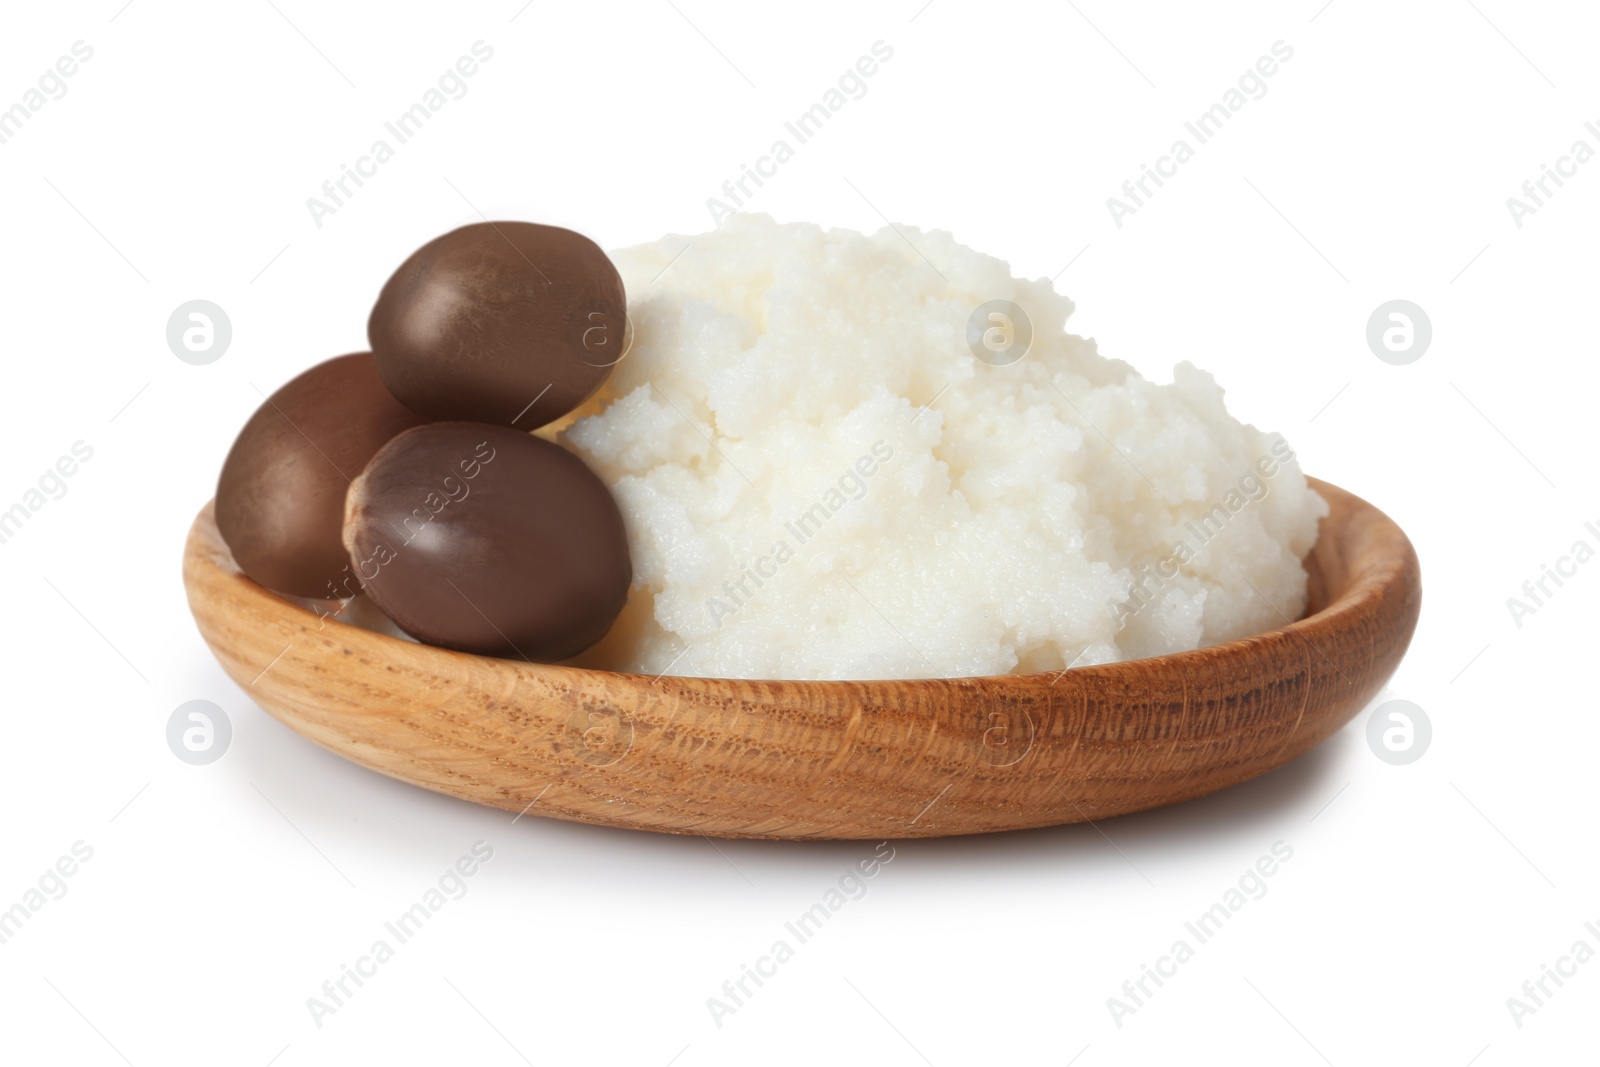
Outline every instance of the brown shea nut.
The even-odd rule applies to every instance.
[[[578,457],[556,444],[508,427],[468,422],[442,422],[417,427],[395,437],[379,451],[347,491],[344,544],[368,595],[401,629],[425,643],[478,654],[545,660],[569,658],[600,640],[625,605],[632,573],[622,516],[608,488]]]
[[[574,410],[597,391],[626,350],[626,299],[621,278],[604,251],[588,238],[567,229],[525,222],[487,222],[463,227],[428,242],[409,257],[384,285],[368,321],[369,339],[385,384],[409,408],[432,420],[468,420],[534,430]]]
[[[313,598],[349,597],[358,590],[350,575],[341,536],[346,490],[370,458],[394,435],[426,421],[398,402],[383,386],[369,352],[330,358],[296,377],[265,400],[241,429],[222,467],[215,500],[215,522],[241,570],[259,584],[282,594]]]

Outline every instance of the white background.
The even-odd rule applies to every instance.
[[[1594,855],[1594,612],[1600,562],[1590,563],[1518,628],[1505,602],[1600,521],[1594,465],[1596,161],[1517,227],[1505,202],[1600,119],[1595,16],[1580,5],[1457,0],[1210,4],[807,3],[787,9],[727,2],[369,4],[104,0],[12,6],[0,37],[0,107],[10,106],[79,39],[95,54],[0,152],[5,387],[0,507],[10,507],[79,439],[95,454],[0,552],[6,682],[0,908],[11,906],[78,840],[94,854],[0,951],[0,1059],[83,1064],[544,1063],[1019,1063],[1501,1064],[1593,1061],[1600,961],[1586,965],[1518,1028],[1505,1001],[1600,923],[1600,867]],[[705,1006],[874,845],[718,842],[521,819],[396,784],[329,755],[270,719],[216,666],[188,618],[178,570],[181,545],[236,431],[266,392],[320,359],[363,347],[369,303],[392,267],[426,238],[485,214],[567,224],[612,247],[710,228],[705,202],[880,39],[894,57],[750,205],[785,218],[874,231],[884,219],[940,229],[1056,284],[1080,305],[1071,326],[1160,380],[1183,358],[1214,371],[1239,417],[1287,434],[1308,470],[1377,502],[1408,530],[1423,560],[1426,594],[1417,640],[1386,692],[1424,707],[1435,739],[1418,763],[1390,767],[1367,749],[1363,715],[1323,747],[1280,771],[1201,802],[1090,826],[897,845],[893,862],[720,1029]],[[304,204],[481,38],[495,55],[431,123],[320,229]],[[319,1029],[305,1005],[479,839],[495,857],[427,927]],[[1117,228],[1105,202],[1281,39],[1294,57],[1147,205]],[[1119,1028],[1106,1005],[1279,840],[1294,856],[1214,940]],[[1363,339],[1371,310],[1392,297],[1414,300],[1432,317],[1433,346],[1409,367],[1380,363]],[[165,345],[168,314],[194,297],[218,302],[233,320],[233,347],[211,366],[182,364]],[[219,763],[191,768],[166,748],[167,716],[191,698],[225,707],[235,736]]]

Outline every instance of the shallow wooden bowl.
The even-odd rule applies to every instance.
[[[1363,707],[1389,678],[1410,642],[1421,604],[1419,560],[1404,533],[1381,511],[1335,486],[1313,482],[1332,507],[1309,559],[1312,604],[1306,619],[1257,636],[1182,654],[1052,673],[940,680],[833,682],[755,681],[629,675],[482,657],[424,646],[328,619],[264,590],[238,572],[206,506],[196,518],[186,546],[183,578],[199,630],[226,671],[265,709],[299,733],[356,763],[413,784],[502,809],[611,826],[734,837],[883,839],[975,833],[1094,820],[1199,797],[1280,766],[1324,740]]]

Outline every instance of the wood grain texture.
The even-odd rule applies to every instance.
[[[834,682],[747,681],[630,675],[480,657],[420,645],[327,619],[268,592],[238,572],[206,506],[193,524],[184,555],[184,581],[199,630],[224,668],[264,709],[307,738],[363,766],[439,792],[515,812],[621,827],[736,837],[886,839],[976,833],[1095,820],[1199,797],[1282,765],[1335,733],[1377,693],[1405,653],[1421,610],[1420,568],[1409,539],[1385,514],[1350,493],[1312,480],[1332,507],[1309,559],[1312,601],[1306,619],[1253,637],[1187,653],[1053,673],[945,680]]]

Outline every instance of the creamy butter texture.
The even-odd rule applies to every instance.
[[[1074,305],[1044,281],[1014,279],[1006,263],[958,245],[947,233],[901,228],[867,235],[740,214],[715,232],[613,252],[628,292],[634,344],[604,389],[562,436],[613,488],[628,528],[636,584],[610,635],[575,663],[641,673],[784,679],[914,678],[1044,671],[1196,648],[1274,628],[1304,612],[1307,578],[1301,564],[1328,507],[1308,486],[1286,441],[1229,417],[1221,390],[1206,372],[1179,363],[1172,384],[1156,385],[1064,329]],[[1032,343],[1024,357],[1004,365],[978,358],[968,341],[968,318],[989,301],[1010,301],[1031,321]]]

